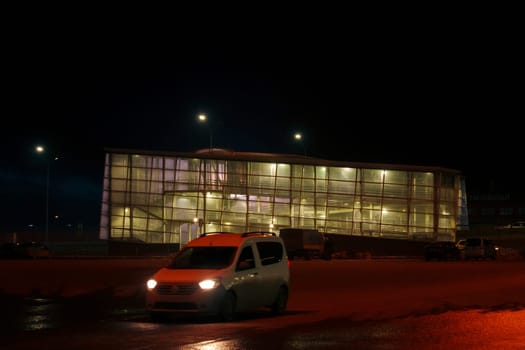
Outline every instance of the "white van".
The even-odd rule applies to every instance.
[[[174,256],[170,263],[156,272],[147,282],[146,299],[146,306],[154,320],[159,320],[170,314],[197,314],[214,315],[225,321],[232,321],[237,313],[262,307],[267,307],[276,315],[284,313],[287,305],[289,289],[289,263],[283,242],[275,233],[259,232],[248,232],[244,233],[207,233],[191,241],[178,253]]]

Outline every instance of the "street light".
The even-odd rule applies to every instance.
[[[49,235],[49,198],[50,176],[50,169],[51,161],[50,163],[50,158],[49,155],[46,159],[47,163],[46,170],[46,186],[45,209],[45,241],[48,241]],[[46,153],[46,151],[44,147],[39,145],[35,149],[37,153],[42,153],[42,154]],[[56,157],[52,160],[56,160],[59,158],[57,157]]]
[[[213,145],[213,140],[212,129],[207,117],[205,114],[199,114],[198,117],[198,121],[201,123],[207,124],[209,131],[209,149],[211,152]]]
[[[306,156],[307,152],[306,151],[306,145],[303,139],[303,134],[300,132],[296,132],[294,135],[294,139],[299,142],[302,143],[304,155]]]

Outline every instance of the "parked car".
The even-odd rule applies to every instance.
[[[525,229],[525,221],[516,221],[505,225],[499,226],[495,226],[496,229],[506,230],[507,229],[511,230],[511,231],[515,229]]]
[[[446,260],[459,260],[461,256],[461,250],[457,247],[455,242],[451,241],[437,241],[428,244],[424,246],[424,257],[426,261],[435,260],[439,261]]]
[[[47,258],[51,257],[52,253],[50,249],[44,244],[39,242],[30,242],[20,243],[3,243],[0,247],[0,258],[7,259]]]
[[[19,250],[22,258],[34,258],[32,259],[41,258],[50,258],[52,255],[52,253],[48,246],[40,242],[28,242],[24,243],[19,243]]]
[[[180,252],[176,254],[168,265],[160,269],[147,281],[146,306],[153,320],[161,320],[169,314],[191,314],[216,316],[225,321],[233,320],[237,313],[266,306],[276,315],[283,314],[287,306],[289,287],[289,264],[283,240],[274,233],[252,232],[244,233],[211,233],[205,234],[189,242]]]
[[[505,228],[518,229],[525,229],[525,221],[517,221],[505,226]]]
[[[465,239],[461,239],[456,242],[456,246],[460,251],[464,251],[466,243],[466,240]]]
[[[489,239],[476,237],[466,239],[464,254],[465,259],[496,259],[498,247],[494,243],[493,241]]]

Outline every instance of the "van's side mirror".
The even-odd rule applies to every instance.
[[[238,265],[238,270],[246,270],[251,268],[252,267],[249,261],[245,260],[241,261],[240,261]]]

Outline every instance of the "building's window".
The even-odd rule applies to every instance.
[[[128,155],[126,154],[112,154],[111,157],[111,164],[114,166],[122,166],[127,167],[128,165]]]
[[[398,171],[388,170],[390,171],[385,171],[385,182],[388,183],[402,185],[406,185],[408,180],[408,172],[402,171]]]
[[[355,181],[356,173],[356,169],[354,168],[343,167],[343,168],[336,167],[332,167],[329,169],[330,175],[330,180],[334,181],[338,180],[346,182],[351,181]]]
[[[455,183],[455,177],[452,175],[450,175],[442,174],[441,181],[441,185],[442,187],[446,187],[453,188]]]
[[[433,173],[427,172],[415,172],[411,174],[412,178],[411,181],[411,185],[420,186],[426,186],[433,187],[434,177]]]
[[[499,214],[503,216],[509,216],[513,215],[513,208],[500,208],[499,210]]]
[[[365,182],[376,183],[383,183],[384,179],[386,175],[387,171],[378,169],[362,169],[361,174],[363,175],[362,176],[361,180]]]
[[[385,197],[407,198],[408,194],[408,187],[405,185],[385,184],[383,193]]]
[[[482,208],[481,211],[481,215],[484,216],[494,216],[496,211],[495,212],[495,208]]]

